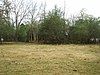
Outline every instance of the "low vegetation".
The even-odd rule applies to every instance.
[[[68,45],[43,45],[25,44],[7,44],[3,45],[0,45],[0,75],[99,75],[100,73],[100,46],[98,45],[72,45],[74,44]]]

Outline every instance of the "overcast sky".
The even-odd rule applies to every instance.
[[[70,16],[71,15],[75,15],[79,13],[82,8],[85,8],[86,9],[86,13],[92,15],[96,17],[100,16],[100,0],[65,0],[66,10],[66,14]],[[57,6],[62,8],[63,10],[64,6],[64,0],[33,0],[34,1],[38,3],[38,4],[46,2],[47,6],[47,8],[45,9],[49,10],[53,9],[55,4],[56,6],[57,4]],[[28,1],[30,0],[25,0]],[[32,1],[32,0],[31,0],[31,1]]]
[[[79,13],[82,8],[85,8],[86,9],[86,13],[87,13],[96,17],[100,16],[100,0],[65,0],[66,9],[66,13],[69,15],[71,15],[75,14],[75,15]],[[52,9],[53,8],[55,4],[59,6],[57,7],[62,7],[63,9],[64,5],[64,0],[36,0],[39,1],[46,1],[47,5],[48,10],[49,9]]]

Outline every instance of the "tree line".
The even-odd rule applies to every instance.
[[[55,8],[48,12],[46,12],[46,6],[42,4],[37,9],[37,3],[27,4],[28,5],[24,6],[24,0],[22,0],[18,2],[16,2],[16,0],[12,1],[14,2],[9,2],[8,0],[4,0],[0,6],[0,38],[4,38],[4,41],[7,42],[14,42],[12,41],[21,42],[34,42],[38,43],[53,44],[63,44],[70,43],[81,44],[98,43],[96,42],[100,43],[100,19],[99,17],[97,18],[91,15],[86,14],[82,9],[78,15],[79,16],[74,16],[70,18],[66,19],[64,14],[65,12],[60,10],[57,6],[53,7]]]

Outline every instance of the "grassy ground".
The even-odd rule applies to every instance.
[[[41,45],[23,44],[13,44],[9,45],[5,44],[7,45],[0,45],[0,75],[100,75],[100,46],[98,45]]]

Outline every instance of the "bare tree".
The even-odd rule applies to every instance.
[[[25,4],[24,0],[19,0],[21,1],[15,0],[13,0],[12,3],[12,13],[13,19],[15,26],[16,31],[15,34],[15,40],[18,41],[18,32],[20,25],[23,21],[27,15],[28,15],[31,4],[29,3]]]
[[[10,19],[10,15],[11,7],[10,9],[11,3],[7,0],[2,0],[0,6],[0,18],[1,16],[4,20],[5,18],[5,21],[9,21]]]
[[[29,26],[30,24],[29,34],[29,40],[28,38],[29,42],[34,42],[38,41],[38,33],[37,35],[38,31],[38,25],[37,20],[38,20],[40,16],[41,10],[43,4],[41,3],[42,4],[38,7],[37,8],[37,3],[34,3],[31,5],[31,9],[29,13],[30,17],[29,16],[30,22]]]

